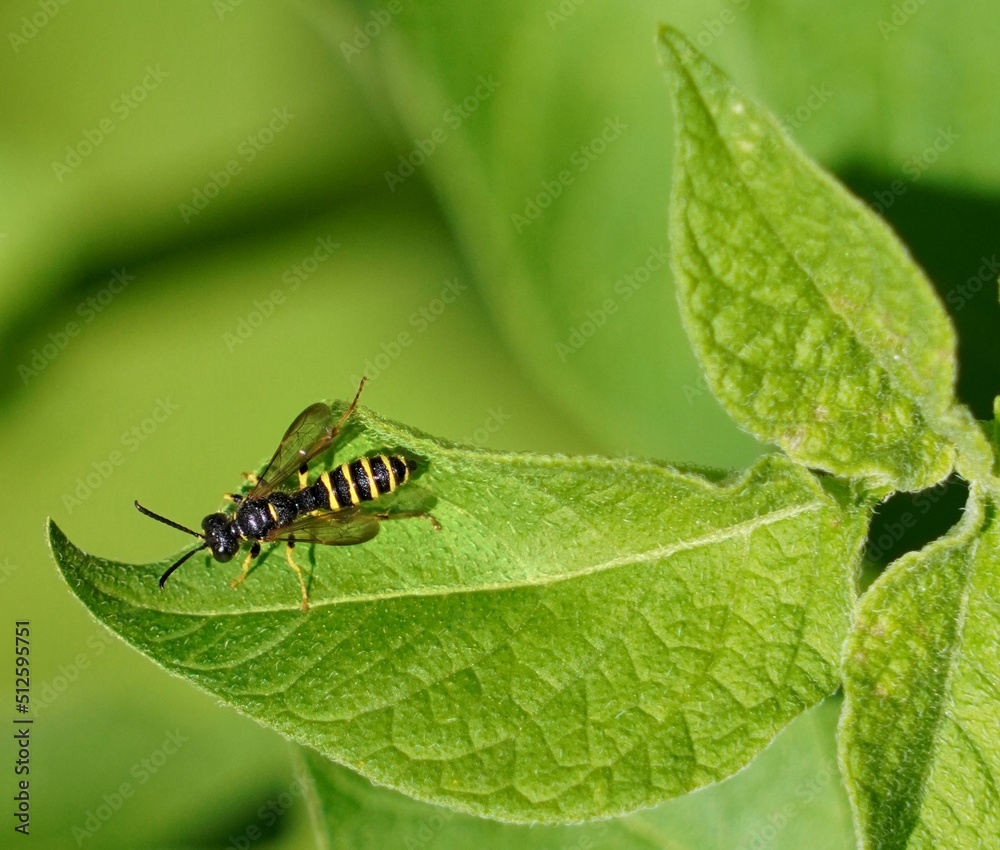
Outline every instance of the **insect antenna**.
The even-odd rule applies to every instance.
[[[204,535],[196,532],[184,526],[155,513],[145,508],[136,500],[134,503],[136,508],[143,514],[169,526],[193,536],[204,539]]]
[[[195,537],[205,540],[204,535],[193,531],[186,527],[153,512],[145,508],[136,500],[134,503],[136,508],[145,515],[169,526]],[[209,546],[206,540],[202,545],[191,550],[184,555],[170,567],[166,571],[159,580],[159,585],[162,589],[168,577],[193,555]]]
[[[207,542],[188,552],[184,555],[170,567],[166,571],[159,579],[159,585],[162,590],[168,577],[185,562],[196,553],[208,547]]]

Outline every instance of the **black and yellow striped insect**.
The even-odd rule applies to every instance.
[[[295,544],[356,545],[370,540],[378,533],[381,520],[405,517],[425,517],[438,529],[438,522],[428,514],[412,512],[374,513],[361,509],[361,505],[394,491],[410,480],[416,468],[415,460],[397,453],[370,454],[321,473],[313,484],[308,484],[308,464],[331,446],[355,409],[365,383],[363,378],[353,401],[335,426],[329,404],[317,403],[305,409],[290,425],[274,454],[259,476],[247,475],[253,486],[248,495],[226,494],[236,509],[207,515],[203,520],[201,534],[155,513],[135,502],[136,508],[145,515],[205,541],[171,565],[159,580],[161,589],[170,575],[196,553],[208,548],[213,558],[223,564],[231,560],[245,543],[251,543],[240,574],[230,585],[235,588],[243,581],[261,550],[262,543],[286,542],[286,558],[301,587],[303,612],[308,609],[308,593],[302,571],[291,555]],[[297,471],[299,490],[278,489]]]

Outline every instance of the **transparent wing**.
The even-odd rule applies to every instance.
[[[259,477],[258,482],[247,497],[251,499],[264,498],[305,465],[329,447],[337,435],[339,428],[334,426],[330,407],[326,404],[316,403],[305,409],[290,425],[269,462]]]
[[[361,380],[353,400],[337,423],[333,423],[331,408],[325,403],[316,403],[305,409],[290,425],[271,459],[260,474],[258,482],[248,495],[250,499],[263,498],[331,445],[355,409],[366,381],[366,377]]]
[[[303,516],[287,526],[275,530],[274,535],[267,538],[268,541],[286,541],[293,537],[295,542],[312,543],[327,545],[354,545],[366,542],[376,536],[380,527],[380,521],[375,517],[355,509],[332,512],[325,512]]]

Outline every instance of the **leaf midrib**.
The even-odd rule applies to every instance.
[[[750,536],[755,530],[829,507],[821,500],[817,500],[780,509],[686,540],[610,559],[570,573],[557,573],[534,579],[524,579],[471,586],[428,587],[311,601],[309,610],[314,611],[341,605],[370,603],[402,598],[431,597],[443,597],[458,594],[500,592],[527,587],[538,587],[579,578],[630,565],[657,561],[713,544]],[[172,610],[129,599],[90,581],[92,587],[111,599],[137,609],[176,616],[221,617],[268,613],[297,612],[299,607],[285,604],[242,608],[236,611],[190,610]]]
[[[922,771],[914,819],[906,838],[907,845],[917,826],[921,823],[930,784],[942,745],[942,733],[947,722],[954,722],[957,727],[958,723],[950,718],[950,710],[954,705],[953,682],[958,668],[963,658],[964,634],[970,591],[976,566],[975,562],[984,529],[980,529],[977,535],[962,548],[966,548],[963,589],[960,596],[955,628],[955,639],[950,650],[938,714],[935,720],[931,737],[931,744],[928,750],[926,765]]]
[[[926,409],[929,399],[919,392],[919,384],[923,377],[906,372],[898,373],[889,368],[877,351],[867,345],[847,316],[837,311],[823,288],[818,285],[815,278],[804,269],[779,232],[740,172],[727,141],[718,130],[718,125],[699,87],[671,44],[671,49],[677,57],[675,63],[688,82],[690,90],[694,92],[699,102],[710,120],[714,135],[732,166],[735,177],[745,192],[754,202],[754,211],[760,216],[760,220],[795,266],[827,306],[831,314],[849,330],[851,336],[886,376],[897,393],[913,400],[928,429],[944,442],[948,442],[946,436],[938,431],[937,427],[931,427],[932,418]],[[822,170],[815,168],[815,175],[835,190],[840,189]],[[901,377],[904,373],[915,386],[907,388],[901,385]],[[689,231],[694,232],[685,214],[685,222]],[[787,138],[788,143],[797,148],[792,138]],[[734,88],[730,85],[726,97]],[[699,244],[698,251],[705,256]]]

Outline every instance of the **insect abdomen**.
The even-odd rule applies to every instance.
[[[412,460],[403,456],[382,454],[363,457],[349,463],[345,463],[330,471],[322,473],[314,486],[318,495],[328,500],[330,509],[336,510],[353,506],[365,501],[369,501],[394,491],[408,480],[415,466]]]

